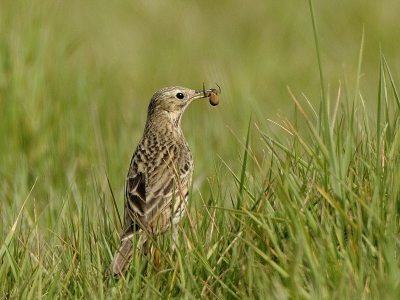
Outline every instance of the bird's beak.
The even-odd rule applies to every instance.
[[[199,99],[203,98],[206,98],[210,96],[211,92],[216,91],[213,89],[206,89],[208,90],[202,89],[204,90],[197,90],[195,91],[195,95],[190,99],[193,100]]]

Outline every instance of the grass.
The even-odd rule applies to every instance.
[[[397,54],[390,24],[396,24],[394,5],[371,5],[303,3],[287,6],[256,0],[250,8],[239,3],[188,5],[177,1],[167,5],[96,2],[61,4],[39,1],[33,6],[25,1],[5,1],[0,12],[0,167],[0,262],[0,298],[5,299],[266,299],[396,299],[400,293],[399,224],[400,138],[398,134],[400,103],[397,87],[398,70],[389,63]],[[195,103],[186,111],[183,126],[195,159],[195,178],[189,210],[193,227],[187,218],[180,223],[181,247],[174,253],[170,253],[171,239],[168,233],[153,242],[161,251],[162,268],[157,272],[152,257],[135,256],[124,280],[105,279],[104,273],[117,247],[121,223],[124,179],[130,157],[142,132],[148,100],[156,89],[172,83],[201,88],[203,80],[210,87],[216,82],[222,87],[221,104],[215,108],[201,102]],[[381,36],[381,53],[374,35]],[[343,75],[337,60],[345,64]],[[385,18],[374,19],[376,14]]]

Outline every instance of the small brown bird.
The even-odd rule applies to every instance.
[[[185,213],[193,170],[193,158],[180,126],[182,114],[188,105],[194,100],[208,97],[217,91],[215,89],[205,90],[194,90],[177,86],[172,86],[161,89],[154,94],[149,104],[147,119],[143,135],[132,157],[126,181],[125,206],[125,221],[124,230],[121,236],[121,243],[111,265],[111,271],[114,277],[119,277],[129,264],[133,253],[133,237],[136,233],[140,237],[137,243],[138,247],[143,247],[142,251],[146,254],[148,235],[155,235],[163,233],[172,226],[173,247],[177,246],[177,225]]]

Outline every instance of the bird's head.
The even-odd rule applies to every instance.
[[[169,86],[171,87],[166,87],[159,90],[154,94],[150,102],[148,109],[148,118],[159,114],[168,116],[174,124],[179,125],[182,115],[187,106],[194,100],[208,97],[210,92],[214,90],[192,90],[184,87],[176,86]]]

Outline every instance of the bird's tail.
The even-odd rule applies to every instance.
[[[133,242],[132,237],[130,237],[121,240],[121,244],[118,250],[115,255],[110,267],[111,275],[118,278],[125,271],[129,264],[131,260],[133,251]]]
[[[115,254],[109,270],[106,271],[106,275],[107,277],[111,275],[116,278],[122,277],[122,273],[126,270],[130,263],[132,258],[133,252],[137,250],[142,249],[144,255],[146,255],[148,250],[148,242],[149,242],[147,234],[140,229],[139,231],[133,234],[124,234],[121,238],[120,246],[118,250]],[[138,232],[138,239],[136,243],[134,243],[134,238],[136,235]]]

